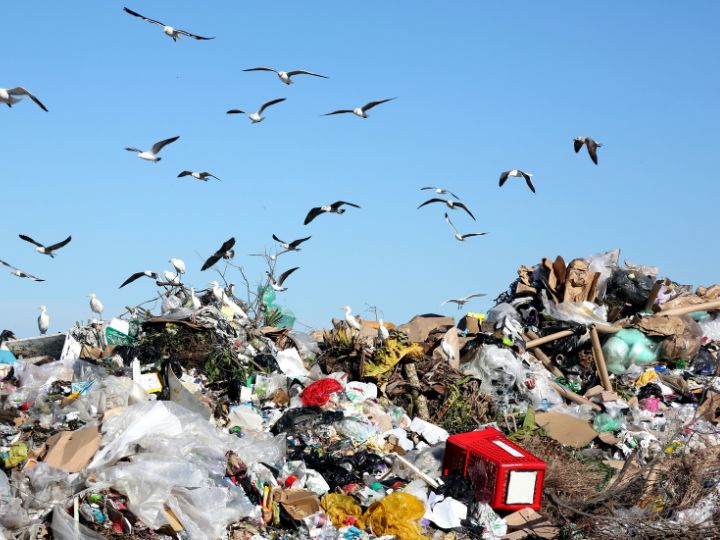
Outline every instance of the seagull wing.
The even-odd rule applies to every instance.
[[[295,248],[304,242],[310,239],[312,237],[310,236],[302,238],[292,241],[294,242],[289,243],[289,247],[291,248]]]
[[[223,243],[219,250],[218,250],[206,260],[201,269],[201,271],[206,270],[212,266],[217,262],[234,246],[235,242],[234,237]]]
[[[161,22],[148,18],[134,11],[133,11],[126,7],[122,9],[127,13],[136,17],[140,18],[145,21],[162,26],[165,26],[165,24]]]
[[[146,275],[145,272],[136,272],[129,277],[121,284],[119,288],[122,288],[127,285]]]
[[[277,237],[274,233],[272,236],[272,239],[281,244],[284,244],[287,243]]]
[[[502,187],[507,180],[509,176],[510,171],[505,171],[501,173],[499,180],[499,186]]]
[[[387,99],[379,100],[368,103],[361,108],[361,110],[366,111],[367,111],[379,105],[395,99],[397,98],[389,98]]]
[[[32,100],[42,109],[48,113],[48,110],[43,103],[32,94],[28,90],[23,87],[14,87],[16,88],[9,89],[8,92],[9,95],[24,95],[28,97]]]
[[[437,202],[445,203],[447,202],[443,199],[437,198],[431,198],[423,203],[417,207],[418,209],[429,204]]]
[[[578,138],[574,139],[574,149],[577,154],[582,147],[584,142],[582,139],[576,139]]]
[[[18,237],[28,242],[33,244],[38,247],[45,247],[30,237],[22,234],[21,233]]]
[[[152,146],[151,151],[154,155],[158,153],[166,146],[178,140],[180,136],[176,136],[171,138],[160,141],[156,143]]]
[[[233,236],[231,238],[224,242],[221,247],[218,251],[218,253],[222,256],[233,248],[235,244],[235,240]]]
[[[474,293],[470,295],[469,295],[464,298],[465,301],[478,297],[483,297],[487,295],[484,293]]]
[[[262,114],[267,108],[275,104],[280,103],[286,100],[286,98],[279,98],[267,102],[262,105],[258,111],[258,114]]]
[[[59,249],[65,246],[72,240],[72,236],[68,236],[65,240],[62,241],[47,247],[48,252],[49,251],[54,251]]]
[[[216,39],[213,37],[205,37],[193,34],[183,30],[177,29],[175,30],[180,34],[190,37],[196,40],[209,40]]]
[[[16,271],[20,270],[19,269],[6,262],[2,260],[0,260],[0,264],[1,264]]]
[[[444,215],[445,219],[445,220],[451,227],[455,232],[456,234],[460,234],[450,219],[448,214],[446,211]]]
[[[471,237],[482,236],[487,234],[489,233],[484,232],[482,233],[470,233],[462,234],[461,236],[463,239]]]
[[[322,78],[330,78],[326,76],[304,70],[293,70],[295,71],[291,71],[287,72],[288,76],[291,77],[297,75],[303,74]]]
[[[142,153],[143,151],[139,149],[130,147],[126,147],[125,150],[128,151],[138,153]]]
[[[190,171],[184,170],[186,171],[182,171],[177,177],[179,178],[191,175],[193,173]]]
[[[286,279],[294,272],[300,268],[298,267],[294,267],[282,273],[279,277],[276,283],[278,286],[282,287],[283,284]]]
[[[527,173],[521,172],[522,175],[531,191],[536,194],[536,190],[531,180],[531,178]]]
[[[321,215],[325,211],[320,207],[313,207],[308,213],[304,221],[304,225],[306,225],[313,221],[317,216]]]
[[[242,110],[238,109],[230,109],[232,110],[228,110],[226,114],[246,114],[246,112]]]
[[[244,69],[243,72],[262,71],[267,71],[272,72],[277,74],[279,72],[278,71],[272,68],[268,67],[256,67],[254,68]]]
[[[37,277],[21,270],[18,271],[21,272],[22,276],[30,279],[33,281],[38,282],[42,282],[46,280]]]
[[[426,186],[428,187],[423,187],[419,189],[421,190],[433,190],[437,188],[430,186]]]
[[[597,153],[598,144],[593,140],[588,138],[585,143],[588,153],[593,161],[596,165],[598,164]]]
[[[221,181],[221,179],[213,174],[207,172],[203,172],[202,174],[207,176],[210,177],[217,179],[219,181]]]
[[[447,193],[451,195],[453,197],[458,200],[460,200],[460,198],[455,194],[453,192],[447,191]]]
[[[473,220],[477,220],[476,219],[472,213],[467,207],[464,203],[460,202],[456,202],[455,204],[454,202],[454,206],[464,209],[470,216]]]
[[[462,299],[458,299],[450,298],[442,303],[441,305],[444,305],[448,303],[453,303],[460,304],[460,303]]]
[[[324,114],[324,116],[334,115],[341,114],[349,113],[353,113],[353,110],[349,109],[341,109],[343,110],[338,110],[328,113]]]
[[[360,208],[360,206],[356,204],[350,202],[344,201],[337,201],[331,205],[332,208],[336,210],[340,208],[341,206],[345,205],[357,208]]]

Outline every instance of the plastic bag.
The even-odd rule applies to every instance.
[[[603,305],[597,305],[592,302],[586,301],[580,303],[568,302],[563,302],[556,304],[549,299],[544,289],[541,293],[545,315],[555,320],[573,322],[583,324],[588,324],[607,323],[607,308]]]
[[[528,370],[523,366],[522,361],[515,356],[509,349],[500,348],[494,345],[485,345],[480,350],[476,357],[470,362],[464,365],[466,369],[479,376],[481,380],[481,391],[490,395],[497,404],[506,404],[513,400],[517,400],[519,394],[526,392],[528,388],[523,384],[528,375]]]
[[[618,263],[620,252],[619,248],[608,252],[592,255],[586,259],[590,271],[600,273],[596,286],[596,296],[599,301],[604,297],[607,287],[607,282],[618,267]]]
[[[11,496],[11,488],[8,479],[4,473],[0,472],[0,525],[12,529],[18,529],[29,524],[28,515],[26,509],[22,507],[22,500]],[[0,538],[2,538],[2,533],[0,533]]]
[[[349,524],[355,523],[361,516],[362,512],[361,508],[354,498],[350,496],[341,494],[331,493],[323,496],[321,502],[321,506],[335,527],[339,528]]]
[[[365,513],[359,523],[364,528],[369,528],[375,536],[393,535],[399,540],[418,540],[426,538],[422,533],[422,529],[418,522],[425,514],[425,504],[415,496],[402,492],[394,492],[379,501],[372,504]]]
[[[313,383],[306,387],[301,394],[302,403],[306,406],[323,406],[328,402],[332,394],[343,390],[343,384],[332,378],[324,378]]]
[[[637,329],[632,328],[630,329],[622,329],[608,339],[602,347],[603,352],[607,365],[608,371],[615,374],[620,374],[626,372],[631,365],[642,367],[657,361],[658,355],[658,343],[647,337],[644,333]]]
[[[60,506],[55,506],[53,510],[53,514],[51,526],[54,540],[104,540],[104,537],[93,531],[87,527],[77,522]]]

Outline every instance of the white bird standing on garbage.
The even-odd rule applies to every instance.
[[[168,283],[169,283],[176,286],[181,284],[181,280],[179,275],[169,271],[166,270],[162,272],[162,275]]]
[[[528,186],[534,194],[536,190],[531,180],[532,174],[516,169],[506,171],[502,172],[499,179],[499,186],[502,187],[509,177],[520,177],[524,178]]]
[[[16,96],[27,96],[46,112],[48,112],[48,110],[43,103],[27,90],[23,87],[15,87],[10,89],[0,88],[0,103],[5,103],[10,109],[15,104],[21,101],[22,98]]]
[[[163,159],[157,155],[164,147],[178,140],[180,136],[175,136],[158,142],[153,145],[150,150],[145,151],[131,147],[126,147],[124,150],[137,153],[137,157],[144,160],[151,161],[156,163]]]
[[[279,71],[275,69],[267,67],[256,67],[254,68],[244,69],[243,72],[262,71],[267,71],[275,73],[284,84],[289,85],[295,82],[290,78],[296,75],[308,75],[321,78],[329,78],[329,77],[308,71],[304,70],[283,71]]]
[[[198,40],[211,40],[215,37],[205,37],[193,34],[183,30],[174,28],[163,23],[146,17],[124,6],[123,10],[127,13],[143,20],[163,27],[163,32],[175,42],[183,35]]]
[[[45,335],[48,331],[50,322],[50,318],[47,312],[47,309],[45,305],[41,305],[38,309],[40,310],[40,314],[38,318],[38,328],[41,335]]]
[[[200,309],[202,306],[200,299],[196,296],[194,288],[190,288],[190,295],[184,307],[192,308],[190,309],[196,310]]]
[[[442,352],[443,351],[448,358],[448,362],[451,362],[454,358],[455,357],[453,349],[450,345],[445,339],[445,337],[443,337],[440,344]]]
[[[362,118],[368,118],[367,111],[377,106],[393,100],[397,98],[387,98],[389,99],[384,99],[370,102],[365,105],[364,106],[352,109],[346,109],[336,110],[329,113],[324,114],[324,116],[334,115],[341,114],[350,113]]]
[[[345,311],[345,320],[348,326],[355,329],[359,331],[361,330],[361,325],[357,318],[351,314],[351,308],[347,305],[341,308]]]
[[[183,260],[178,258],[171,258],[169,261],[173,266],[178,274],[179,275],[183,275],[186,271],[186,266]]]
[[[283,286],[284,281],[294,272],[300,268],[298,267],[294,267],[282,273],[276,281],[270,272],[266,272],[269,280],[269,283],[273,290],[277,292],[283,292],[287,290],[287,288]]]
[[[378,337],[381,342],[383,342],[387,339],[389,338],[389,331],[384,325],[383,319],[379,319],[378,333]]]
[[[275,104],[280,103],[286,100],[286,98],[279,98],[267,102],[262,105],[257,112],[252,113],[248,113],[242,110],[238,109],[232,109],[227,111],[227,114],[246,114],[253,124],[258,123],[264,120],[263,112],[269,107]]]
[[[210,281],[209,284],[212,288],[213,295],[218,301],[222,305],[229,307],[240,319],[247,320],[248,318],[247,314],[234,302],[230,299],[222,288],[217,281]]]
[[[90,307],[92,312],[100,316],[101,321],[102,319],[102,313],[104,308],[102,302],[98,299],[94,293],[92,293],[87,296],[90,298]]]

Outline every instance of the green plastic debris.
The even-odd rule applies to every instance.
[[[593,421],[593,426],[596,431],[601,433],[604,432],[610,432],[618,430],[621,427],[618,421],[607,413],[602,413],[597,415]]]

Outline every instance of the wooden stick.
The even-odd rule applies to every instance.
[[[437,489],[443,484],[442,480],[433,478],[423,472],[418,468],[406,459],[395,452],[394,455],[395,459],[399,461],[406,467],[414,473],[420,478],[433,488]]]
[[[582,405],[588,405],[592,407],[595,411],[601,411],[602,407],[586,398],[577,394],[570,390],[555,382],[556,381],[551,381],[552,385],[558,392],[562,396],[568,400],[575,403]]]
[[[655,314],[655,316],[676,316],[683,315],[695,312],[712,311],[720,310],[720,300],[716,300],[714,301],[677,308],[661,311]]]
[[[613,391],[613,390],[608,373],[597,330],[594,326],[591,329],[591,339],[594,358],[598,374],[599,374],[603,388],[607,391]]]

